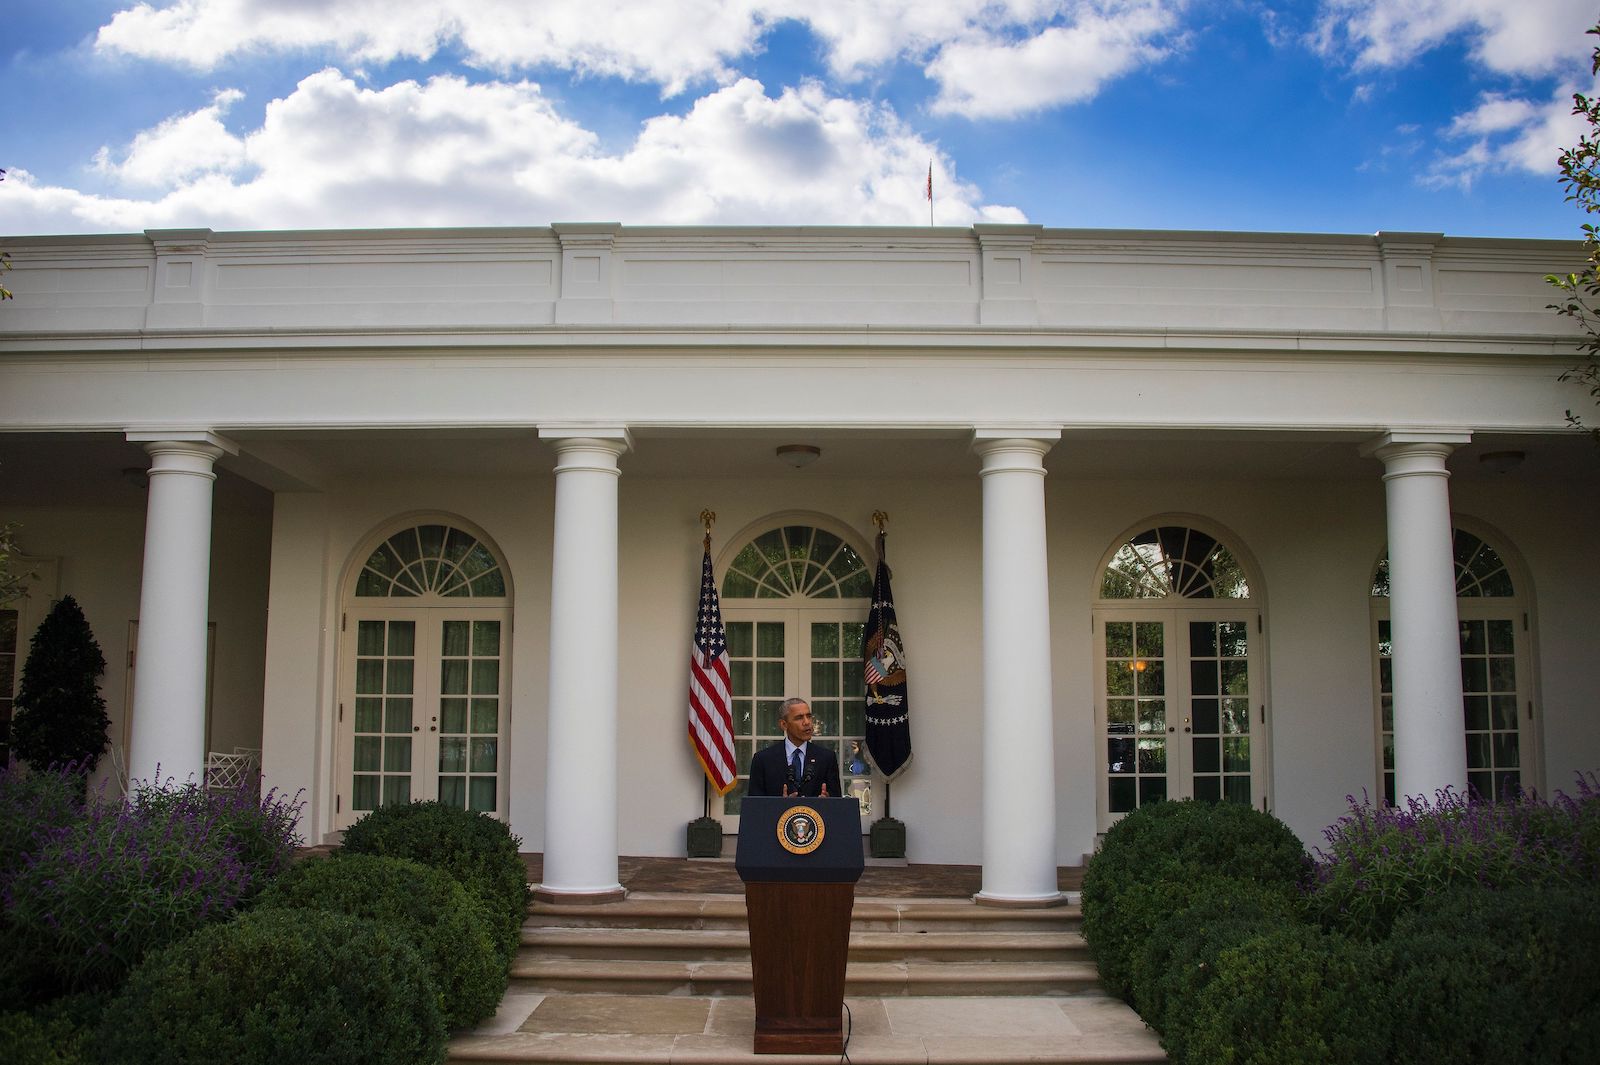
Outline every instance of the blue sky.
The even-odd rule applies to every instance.
[[[568,0],[26,0],[0,15],[0,168],[0,234],[122,232],[153,228],[253,229],[542,224],[589,219],[639,224],[928,224],[925,178],[932,162],[937,224],[1029,221],[1050,226],[1368,233],[1392,229],[1492,236],[1575,237],[1583,218],[1562,200],[1554,158],[1581,130],[1570,115],[1572,91],[1593,91],[1587,28],[1600,17],[1596,0],[873,0],[657,0],[645,3]]]

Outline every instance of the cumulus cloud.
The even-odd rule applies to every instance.
[[[1429,187],[1469,187],[1483,174],[1519,171],[1553,177],[1558,156],[1588,129],[1585,119],[1572,113],[1573,85],[1559,88],[1552,97],[1541,99],[1518,98],[1495,93],[1482,93],[1475,108],[1455,117],[1446,134],[1450,144],[1420,178]]]
[[[289,94],[266,105],[260,127],[236,136],[220,126],[219,114],[239,97],[224,91],[207,108],[171,118],[136,136],[122,151],[102,150],[99,167],[119,195],[98,195],[43,185],[19,169],[0,188],[0,230],[14,233],[203,226],[232,229],[368,226],[533,225],[570,218],[670,224],[755,223],[918,224],[928,217],[923,189],[929,158],[935,159],[939,222],[1025,221],[1016,208],[982,204],[979,189],[950,177],[948,161],[885,106],[834,96],[812,81],[770,97],[758,82],[743,78],[703,96],[683,115],[651,118],[627,149],[607,154],[596,134],[561,114],[534,82],[474,83],[455,75],[368,89],[334,68],[308,76]]]
[[[1453,37],[1467,36],[1473,61],[1495,73],[1534,76],[1562,71],[1570,66],[1574,56],[1586,56],[1592,44],[1582,33],[1596,20],[1593,0],[1394,0],[1323,0],[1311,44],[1323,56],[1351,55],[1358,69],[1400,66]]]
[[[146,1],[116,14],[95,38],[98,49],[208,71],[237,53],[320,50],[356,64],[432,58],[446,47],[458,48],[469,65],[501,74],[549,68],[658,84],[669,97],[697,84],[728,85],[738,79],[737,62],[758,52],[765,33],[783,22],[803,23],[821,43],[827,68],[837,77],[852,81],[900,59],[923,65],[940,88],[938,108],[943,112],[982,116],[1008,115],[1091,97],[1103,83],[1163,54],[1156,39],[1170,30],[1186,0],[885,0],[869,4],[851,0],[631,0],[602,4],[579,0],[418,0],[397,6],[387,0],[179,0],[159,8]]]
[[[1128,4],[1113,12],[1086,12],[1071,26],[1050,26],[1035,35],[1012,41],[989,34],[945,45],[927,69],[930,76],[941,86],[932,110],[976,117],[1010,116],[1050,106],[1093,98],[1104,83],[1165,56],[1168,51],[1155,42],[1175,27],[1176,12],[1169,4]]]

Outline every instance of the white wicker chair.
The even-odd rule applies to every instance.
[[[259,749],[236,747],[232,753],[213,751],[208,753],[205,774],[205,787],[207,791],[230,791],[248,787],[259,790],[261,754]]]

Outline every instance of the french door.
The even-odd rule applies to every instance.
[[[508,613],[493,609],[403,609],[388,603],[348,612],[341,637],[341,662],[351,664],[341,675],[338,713],[338,792],[335,827],[341,829],[380,805],[430,798],[457,807],[503,816],[506,744],[502,741],[506,724]]]
[[[1213,608],[1158,609],[1104,608],[1095,612],[1094,631],[1097,652],[1096,719],[1100,742],[1099,828],[1103,831],[1127,812],[1152,801],[1186,798],[1265,805],[1266,795],[1265,703],[1260,661],[1259,615],[1253,610],[1217,606]]]
[[[843,607],[839,601],[813,601],[791,608],[729,608],[725,611],[736,755],[740,777],[734,789],[721,799],[719,815],[726,832],[737,832],[740,805],[746,790],[751,757],[756,750],[784,739],[777,722],[783,699],[792,696],[808,700],[817,726],[812,742],[830,748],[838,757],[845,791],[851,791],[851,780],[872,782],[870,768],[851,773],[853,744],[864,750],[864,688],[860,650],[867,605]],[[866,793],[882,791],[881,783]]]

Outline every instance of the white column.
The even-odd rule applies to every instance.
[[[618,874],[618,653],[618,460],[632,445],[626,428],[541,429],[540,434],[557,452],[551,612],[544,865],[538,896],[549,901],[603,901],[623,895]]]
[[[1432,798],[1434,791],[1448,786],[1462,791],[1467,781],[1452,529],[1446,460],[1455,448],[1471,440],[1466,432],[1390,432],[1362,450],[1384,462],[1388,535],[1396,787],[1397,798],[1417,794]]]
[[[151,457],[135,668],[128,772],[131,781],[203,780],[207,666],[207,634],[214,468],[217,457],[237,450],[224,439],[205,432],[162,434],[129,431],[128,440],[142,443]]]
[[[1062,899],[1057,887],[1056,802],[1043,456],[1060,436],[1059,430],[977,429],[972,447],[982,458],[983,670],[982,887],[976,901],[1004,905],[1048,905]]]

